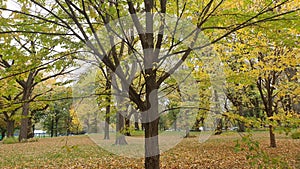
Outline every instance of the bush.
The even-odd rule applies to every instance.
[[[11,137],[7,138],[7,137],[3,139],[3,144],[11,144],[18,143],[18,139],[14,138],[15,137]]]
[[[291,137],[293,138],[291,139],[300,139],[300,131],[295,131],[297,132],[292,133]]]
[[[38,142],[38,138],[31,138],[26,141],[28,142]]]

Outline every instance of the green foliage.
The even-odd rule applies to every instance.
[[[13,138],[15,137],[11,137],[7,138],[7,137],[3,139],[3,144],[12,144],[20,142],[17,140],[19,139]]]
[[[297,131],[293,133],[292,132],[291,137],[294,139],[300,139],[300,131]]]

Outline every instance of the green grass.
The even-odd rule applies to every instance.
[[[300,139],[300,131],[297,131],[293,133],[292,132],[291,137],[294,139]]]
[[[9,137],[8,139],[7,137],[3,139],[3,144],[11,144],[18,143],[18,139],[14,137]]]

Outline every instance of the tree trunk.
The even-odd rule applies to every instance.
[[[107,102],[105,117],[105,122],[104,135],[104,139],[106,140],[110,139],[109,132],[110,118],[111,104],[110,106],[111,98],[111,88],[112,78],[111,71],[108,67],[106,70],[107,73],[106,86],[105,88],[108,93],[106,97],[106,104]]]
[[[185,115],[185,134],[184,138],[186,138],[190,137],[190,131],[189,124],[187,118],[188,120],[188,110],[186,110],[185,113],[184,117]]]
[[[135,129],[136,131],[140,130],[138,120],[139,120],[138,115],[138,113],[134,113],[134,117],[135,121],[134,119],[135,122],[134,123]]]
[[[32,119],[31,117],[29,118],[28,119],[28,126],[27,139],[32,138],[34,137],[34,133]]]
[[[238,132],[245,132],[246,131],[245,127],[245,123],[243,122],[238,121]]]
[[[57,137],[58,135],[58,125],[59,119],[56,115],[55,120],[55,129],[54,136]],[[54,127],[54,126],[53,125],[53,127]]]
[[[14,135],[14,127],[15,121],[13,120],[7,120],[6,124],[7,122],[7,137],[13,137]]]
[[[95,125],[94,123],[95,127],[95,132],[98,133],[99,132],[98,127],[98,116],[97,112],[95,112],[94,117]],[[78,129],[79,131],[79,126]]]
[[[215,135],[220,135],[222,133],[223,123],[222,118],[218,118],[220,119],[217,119],[217,126],[215,130]]]
[[[145,123],[145,168],[148,169],[159,169],[159,160],[160,156],[158,140],[158,125],[159,119],[157,119],[149,123]]]
[[[269,129],[270,139],[270,147],[275,148],[276,146],[276,142],[275,138],[274,127],[271,125],[269,125]]]
[[[245,123],[241,121],[238,121],[238,131],[241,132],[245,132],[246,128],[245,130]],[[243,107],[242,105],[239,105],[238,110],[238,112],[240,116],[244,116],[244,112]]]
[[[53,137],[54,135],[54,119],[51,119],[50,133],[50,137]]]
[[[109,129],[110,117],[109,116],[110,108],[107,107],[106,110],[105,125],[105,129],[104,127],[105,132],[104,139],[108,139],[106,140],[110,139],[109,134]]]
[[[130,117],[126,117],[125,120],[125,135],[127,136],[131,136],[130,129]]]
[[[124,133],[123,133],[125,128],[123,127],[125,126],[124,123],[124,118],[122,114],[118,111],[116,117],[117,115],[116,121],[117,119],[116,126],[116,139],[115,144],[118,145],[125,145],[127,144]]]
[[[4,140],[5,134],[6,131],[4,129],[1,133],[1,137],[0,142],[3,138]]]
[[[154,86],[150,86],[149,89],[151,90],[147,91],[147,96],[146,98],[148,110],[147,110],[143,113],[145,117],[144,116],[145,138],[145,168],[148,169],[158,169],[161,167],[159,166],[160,160],[160,155],[158,137],[159,116],[158,109],[158,95],[157,91]],[[150,95],[151,92],[151,97]]]
[[[28,119],[29,111],[29,102],[25,102],[23,105],[22,110],[22,116],[20,130],[19,141],[26,140],[28,135],[28,123],[29,119],[28,121],[29,117]],[[26,98],[25,100],[27,100]]]

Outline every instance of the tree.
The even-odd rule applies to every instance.
[[[238,78],[241,84],[236,85],[235,90],[237,89],[246,93],[246,98],[241,92],[236,96],[232,97],[233,92],[227,94],[228,96],[235,106],[252,103],[254,109],[257,114],[254,117],[258,118],[264,115],[263,124],[269,126],[270,138],[270,147],[276,147],[276,143],[274,129],[281,123],[286,123],[286,121],[288,116],[295,117],[292,111],[286,108],[285,103],[281,100],[290,94],[291,86],[295,89],[295,86],[299,86],[296,81],[291,82],[288,75],[286,75],[286,70],[292,69],[293,70],[299,70],[299,65],[297,52],[298,50],[298,44],[293,42],[292,38],[295,38],[296,34],[283,35],[280,39],[272,37],[273,34],[279,30],[270,28],[275,25],[268,25],[268,30],[263,31],[258,29],[245,30],[242,32],[237,32],[235,39],[237,43],[230,44],[234,46],[230,56],[238,56],[239,58],[229,64],[233,67],[235,64],[235,69],[230,70],[239,72]],[[265,115],[259,113],[257,110],[262,109]],[[288,41],[283,39],[291,39]]]
[[[240,29],[267,21],[271,21],[280,20],[285,14],[294,12],[300,9],[297,8],[281,13],[273,13],[273,10],[293,2],[287,1],[281,1],[276,3],[260,2],[259,9],[247,0],[244,5],[227,3],[224,1],[218,1],[212,0],[203,2],[195,1],[180,2],[176,1],[168,3],[166,0],[156,1],[151,0],[142,2],[138,1],[114,1],[109,3],[102,1],[90,1],[72,2],[68,0],[61,2],[57,1],[51,5],[47,2],[31,0],[32,3],[42,9],[43,12],[20,11],[13,11],[34,19],[55,25],[56,29],[38,30],[32,26],[32,30],[23,30],[17,27],[12,31],[7,31],[4,33],[11,33],[15,32],[26,33],[36,33],[52,35],[66,34],[76,37],[78,41],[88,46],[97,59],[102,61],[125,84],[131,101],[136,104],[141,113],[143,123],[145,130],[145,168],[159,168],[159,159],[160,155],[158,141],[158,126],[159,122],[158,101],[158,90],[161,84],[175,72],[193,52],[204,48],[217,42]],[[144,85],[140,87],[144,88],[145,93],[141,94],[141,89],[134,88],[132,82],[126,80],[125,73],[119,63],[122,61],[122,52],[116,52],[119,50],[123,50],[118,41],[125,41],[127,49],[136,51],[136,57],[143,75]],[[128,39],[130,39],[126,33],[127,28],[134,28],[137,33],[137,45],[130,44]],[[211,35],[214,31],[214,36],[210,37],[209,42],[198,41],[201,37],[203,32]],[[173,64],[166,68],[162,68],[163,63],[166,59],[170,59],[174,60]],[[187,22],[181,22],[191,17],[195,27],[186,27]],[[106,28],[101,30],[102,40],[97,33],[103,24]],[[176,15],[178,17],[170,21],[167,14]],[[131,15],[125,21],[120,18],[129,14]],[[167,69],[162,73],[158,72],[159,69]],[[95,39],[95,43],[91,43],[91,39]],[[139,17],[138,12],[144,12]],[[111,55],[107,54],[109,50],[113,54]],[[51,10],[55,8],[57,12]],[[105,49],[107,46],[110,50]],[[247,11],[247,15],[243,14]]]
[[[43,129],[44,128],[49,132],[51,137],[55,136],[56,137],[61,134],[63,135],[67,134],[68,126],[70,117],[70,113],[69,111],[73,100],[72,99],[72,92],[70,87],[60,86],[56,86],[53,92],[49,93],[52,94],[48,96],[52,101],[47,103],[49,104],[49,105],[47,110],[39,112],[40,120],[43,125]]]
[[[67,60],[60,60],[62,55],[64,55],[63,57],[70,55],[71,54],[58,54],[52,51],[56,45],[60,44],[56,42],[49,44],[48,39],[44,37],[40,37],[36,35],[37,36],[13,36],[13,38],[9,39],[7,43],[10,45],[10,43],[17,43],[13,48],[9,48],[6,50],[2,50],[1,60],[1,65],[6,71],[6,77],[13,76],[15,81],[19,84],[22,90],[21,95],[20,102],[22,102],[22,116],[20,134],[19,140],[27,139],[31,132],[32,136],[31,126],[27,126],[32,123],[29,119],[30,113],[30,102],[31,102],[38,97],[52,90],[50,89],[49,91],[33,94],[35,87],[43,82],[48,80],[71,72],[73,70],[67,70],[70,66],[71,62]],[[23,69],[24,63],[28,70],[24,71]],[[43,48],[41,48],[35,44],[40,44]],[[49,45],[55,45],[48,48]],[[46,61],[48,63],[42,63]],[[51,74],[50,71],[54,71]],[[24,60],[26,60],[25,64]]]
[[[1,91],[0,98],[0,114],[2,114],[4,116],[2,117],[6,124],[5,130],[7,133],[6,132],[7,137],[13,137],[14,133],[16,120],[18,115],[18,110],[22,107],[20,103],[18,103],[22,94],[22,90],[21,92],[17,86],[16,88],[16,82],[12,80],[10,81],[3,80],[2,82],[1,80],[1,84],[4,90]]]

